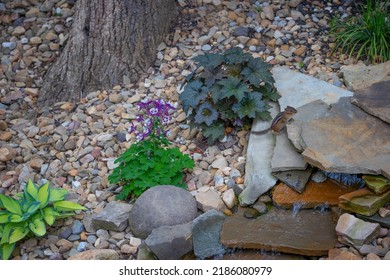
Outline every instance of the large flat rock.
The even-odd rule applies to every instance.
[[[310,76],[291,70],[286,67],[274,67],[272,70],[273,76],[275,80],[275,85],[281,97],[278,101],[282,109],[288,106],[291,106],[297,108],[317,100],[323,100],[325,103],[330,104],[336,103],[341,97],[351,96],[354,94],[347,90],[335,86],[326,82]]]
[[[315,116],[307,115],[305,120],[305,116],[301,115],[305,112],[309,113],[314,111],[310,110],[311,104],[307,104],[304,108],[299,108],[297,116],[292,124],[288,127],[289,137],[297,149],[303,149],[302,153],[304,160],[310,164],[323,170],[337,173],[364,174],[381,174],[390,179],[390,125],[375,117],[368,114],[355,105],[351,104],[350,98],[340,98],[342,99],[325,110],[322,105],[322,110],[315,112]],[[318,101],[312,104],[317,107]]]
[[[245,171],[245,185],[246,187],[239,196],[239,201],[242,206],[252,205],[258,198],[258,197],[266,192],[274,186],[277,180],[272,174],[271,161],[275,144],[275,136],[271,133],[267,133],[262,135],[256,135],[252,134],[249,139]],[[263,130],[271,126],[271,122],[266,122],[259,120],[255,120],[252,129],[256,131]],[[270,111],[274,118],[277,114],[276,104]]]
[[[390,80],[389,80],[373,84],[373,85],[367,88],[356,91],[354,95],[351,99],[352,103],[358,106],[368,113],[381,119],[386,122],[390,124]]]
[[[369,65],[367,66],[362,63],[356,64],[357,65],[343,66],[341,67],[340,72],[343,74],[344,80],[347,85],[355,90],[366,88],[370,86],[375,83],[385,80],[390,80],[390,61],[387,62],[375,65]]]
[[[294,216],[292,211],[273,208],[266,214],[261,216],[256,219],[246,219],[242,214],[242,209],[236,214],[226,219],[222,228],[221,241],[223,245],[232,248],[259,249],[278,251],[284,253],[290,253],[309,256],[320,256],[327,255],[328,250],[334,247],[337,241],[337,236],[335,230],[335,225],[332,220],[331,213],[327,212],[322,213],[309,210],[301,210]]]
[[[352,192],[357,189],[352,187],[342,186],[328,179],[324,182],[318,183],[311,181],[307,184],[305,189],[302,194],[295,191],[283,183],[276,186],[273,192],[273,200],[275,204],[286,209],[290,209],[298,205],[303,209],[307,208],[311,208],[320,207],[325,205],[330,207],[339,205],[339,196]]]

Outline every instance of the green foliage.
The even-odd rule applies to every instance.
[[[335,45],[333,52],[339,49],[350,56],[355,56],[357,59],[364,58],[373,63],[384,62],[390,59],[390,19],[387,7],[390,1],[389,0],[379,1],[367,0],[365,4],[361,4],[359,7],[361,14],[356,15],[344,20],[336,18],[331,21],[331,33],[335,38]]]
[[[72,215],[74,210],[85,210],[86,208],[74,202],[64,200],[67,194],[67,190],[61,189],[49,188],[48,182],[38,188],[30,179],[24,189],[23,193],[18,195],[21,199],[17,199],[0,194],[0,258],[7,259],[11,256],[17,242],[21,240],[29,234],[33,234],[36,236],[42,236],[46,234],[46,223],[52,226],[56,219]]]
[[[264,120],[271,119],[268,102],[271,101],[277,101],[280,97],[276,91],[270,65],[266,63],[260,58],[253,58],[252,55],[243,52],[241,48],[236,47],[228,50],[221,54],[207,54],[196,56],[193,60],[197,63],[198,67],[195,71],[186,77],[187,82],[180,96],[183,108],[186,113],[191,125],[202,129],[204,135],[210,144],[223,137],[225,133],[225,128],[230,127],[238,128],[245,126],[249,126],[254,118],[260,118]]]
[[[108,178],[110,183],[121,183],[123,186],[121,193],[116,197],[119,199],[125,199],[130,196],[138,197],[148,188],[158,185],[173,185],[184,188],[187,186],[183,183],[183,169],[188,168],[194,168],[194,161],[188,155],[182,154],[178,147],[172,148],[168,147],[169,142],[163,137],[149,137],[151,138],[133,144],[114,162],[119,164]]]

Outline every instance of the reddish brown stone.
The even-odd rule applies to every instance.
[[[296,204],[302,205],[302,208],[313,208],[317,206],[325,205],[332,206],[337,206],[339,202],[339,197],[344,194],[354,191],[355,189],[351,187],[341,186],[330,180],[328,180],[322,183],[317,183],[310,181],[306,186],[305,191],[301,194],[295,191],[283,183],[281,183],[275,187],[273,194],[273,199],[276,204],[277,205],[287,209],[291,208]]]
[[[328,257],[329,260],[362,260],[361,256],[356,255],[346,249],[342,249],[334,248],[329,250]]]
[[[231,217],[227,217],[223,225],[221,235],[221,243],[225,246],[231,248],[256,249],[270,250],[279,252],[310,256],[326,256],[329,250],[335,246],[337,241],[337,236],[335,230],[335,226],[332,220],[331,213],[327,212],[323,213],[309,210],[301,210],[297,214],[293,214],[291,210],[285,210],[272,208],[269,212],[255,219],[248,219],[243,216],[243,209],[239,209],[237,213]]]

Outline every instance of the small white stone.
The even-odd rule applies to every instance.
[[[233,208],[236,202],[236,198],[233,189],[228,189],[223,193],[222,198],[223,201],[229,209]]]

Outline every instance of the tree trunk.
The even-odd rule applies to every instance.
[[[176,7],[175,0],[77,0],[74,20],[67,44],[59,58],[49,69],[44,78],[43,85],[39,94],[39,104],[44,105],[50,105],[59,101],[77,102],[89,92],[99,89],[106,89],[127,82],[133,82],[137,80],[140,74],[145,72],[155,59],[156,49],[176,19]]]

